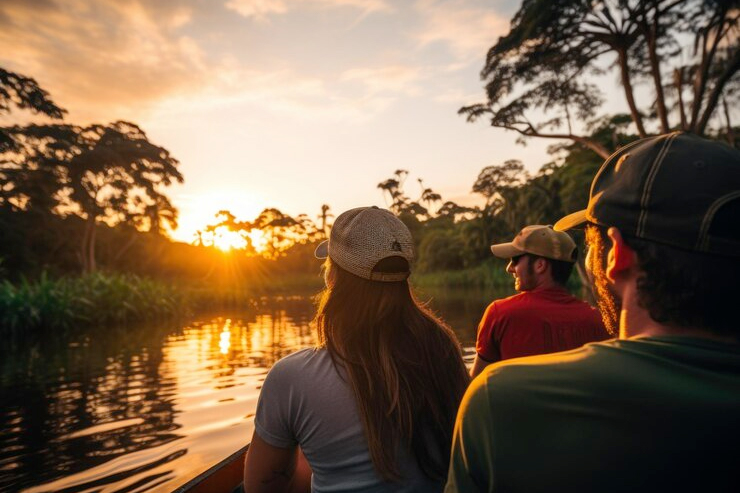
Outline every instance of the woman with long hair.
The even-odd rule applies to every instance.
[[[318,246],[315,256],[325,259],[325,284],[315,321],[318,332],[319,346],[294,353],[274,364],[263,385],[255,418],[255,430],[245,464],[245,492],[313,491],[412,492],[442,491],[446,477],[452,432],[457,407],[469,381],[455,334],[416,300],[407,281],[413,256],[413,242],[408,228],[390,212],[373,207],[352,209],[337,217],[328,241]]]

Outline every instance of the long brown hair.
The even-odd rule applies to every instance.
[[[442,479],[446,476],[455,417],[458,406],[469,380],[462,358],[459,344],[453,332],[415,299],[407,281],[379,282],[366,280],[349,273],[327,259],[326,264],[327,287],[321,295],[316,320],[320,345],[325,346],[336,364],[345,369],[357,403],[373,463],[380,476],[391,481],[403,479],[396,463],[400,450],[407,450],[416,460],[424,474],[433,479]]]

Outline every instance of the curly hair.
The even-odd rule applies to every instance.
[[[740,273],[740,257],[713,255],[686,250],[622,234],[626,244],[635,251],[639,268],[643,274],[637,279],[638,304],[647,311],[652,319],[663,325],[701,329],[723,336],[740,337],[740,328],[736,306],[738,300]],[[600,241],[607,246],[609,241],[604,227],[595,227],[599,230]],[[589,242],[593,242],[594,236],[589,234]]]

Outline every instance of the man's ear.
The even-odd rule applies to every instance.
[[[608,252],[606,271],[606,275],[611,281],[615,281],[617,277],[625,273],[636,266],[636,256],[634,251],[627,245],[618,229],[614,227],[610,227],[607,232],[608,236],[611,241],[611,246]]]
[[[540,274],[544,273],[547,270],[549,263],[547,260],[541,257],[537,257],[535,261],[533,266],[534,270],[535,273]]]

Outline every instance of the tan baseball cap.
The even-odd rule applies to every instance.
[[[409,230],[404,223],[389,211],[373,206],[352,209],[340,214],[336,219],[332,227],[329,239],[318,245],[315,251],[315,257],[322,259],[329,258],[345,270],[364,279],[387,282],[401,281],[408,278],[410,271],[402,272],[373,272],[373,268],[382,260],[389,257],[400,257],[406,259],[410,267],[414,257],[413,240]]]
[[[576,244],[567,233],[555,231],[551,225],[531,225],[523,228],[511,242],[492,245],[491,250],[496,257],[505,258],[511,258],[527,253],[555,260],[570,262],[576,262]]]

